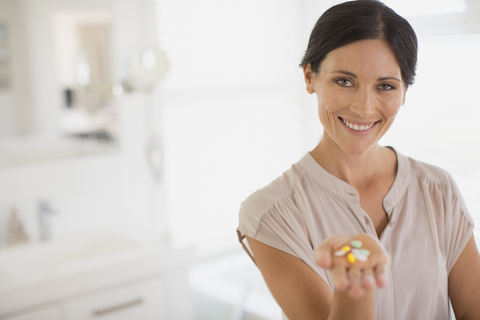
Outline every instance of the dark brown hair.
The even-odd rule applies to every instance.
[[[312,31],[305,54],[300,66],[311,64],[312,71],[318,72],[322,61],[330,51],[356,41],[370,39],[379,39],[385,41],[393,51],[400,67],[403,80],[407,85],[413,84],[417,62],[417,38],[413,29],[406,20],[380,1],[372,0],[360,0],[341,3],[330,8],[320,17]]]

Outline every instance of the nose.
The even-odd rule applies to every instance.
[[[375,95],[367,88],[357,90],[354,94],[353,100],[350,108],[352,112],[363,118],[366,118],[375,113],[376,106],[376,102]]]

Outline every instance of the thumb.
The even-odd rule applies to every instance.
[[[349,242],[350,237],[345,235],[338,235],[329,238],[324,241],[318,246],[314,249],[314,256],[315,260],[320,267],[324,268],[329,269],[333,267],[333,253],[335,249],[340,246],[346,242]]]
[[[317,264],[321,267],[327,269],[329,269],[333,267],[333,260],[330,251],[327,251],[325,247],[320,247],[320,246],[315,249],[314,253],[314,257]]]

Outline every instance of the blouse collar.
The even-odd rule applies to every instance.
[[[312,156],[308,151],[297,164],[321,187],[327,191],[332,193],[348,201],[354,201],[359,202],[359,195],[355,188],[342,180],[336,177],[322,167]],[[402,198],[407,188],[410,177],[410,167],[407,159],[393,148],[390,147],[395,153],[397,157],[397,173],[393,184],[384,199],[384,208],[388,211],[396,205]]]

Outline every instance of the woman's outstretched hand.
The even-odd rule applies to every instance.
[[[339,235],[331,237],[322,242],[314,251],[314,256],[317,263],[321,267],[330,270],[335,290],[346,292],[354,299],[358,299],[364,296],[370,290],[376,288],[374,286],[383,287],[388,283],[390,268],[390,259],[389,255],[377,238],[367,234],[359,234],[353,236],[343,235]],[[339,251],[342,247],[350,245],[352,240],[360,240],[363,248],[371,252],[366,261],[357,261],[353,263],[348,262],[346,256],[336,256],[335,252]]]

